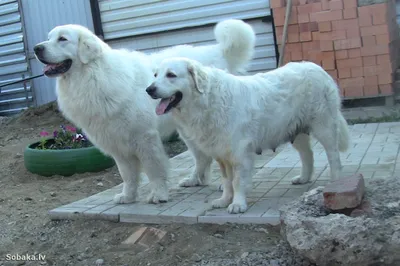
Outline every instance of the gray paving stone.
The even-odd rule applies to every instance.
[[[171,159],[171,178],[167,181],[170,189],[170,200],[166,203],[156,205],[144,203],[144,198],[149,192],[148,179],[145,174],[139,190],[138,202],[131,204],[114,204],[112,200],[115,194],[122,190],[122,184],[92,196],[64,205],[49,212],[50,218],[55,219],[94,219],[138,223],[232,223],[262,223],[279,224],[279,207],[293,200],[308,190],[319,186],[323,186],[330,182],[330,171],[326,155],[322,145],[312,138],[311,142],[314,154],[315,168],[311,182],[301,185],[291,185],[291,179],[301,173],[301,164],[299,154],[290,144],[280,146],[275,153],[270,150],[256,156],[252,180],[249,185],[248,200],[249,209],[245,213],[236,215],[228,214],[226,208],[220,209],[212,209],[211,200],[221,197],[222,192],[217,190],[221,182],[221,174],[218,164],[214,161],[211,167],[212,175],[209,186],[189,188],[181,188],[177,186],[179,180],[190,175],[194,168],[194,159],[188,151]],[[390,123],[358,124],[350,127],[351,144],[349,150],[341,154],[343,176],[362,173],[367,182],[372,179],[396,175],[400,177],[400,160],[399,156],[400,142],[400,122]]]

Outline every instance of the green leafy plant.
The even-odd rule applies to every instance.
[[[42,150],[50,149],[54,150],[69,149],[73,149],[89,147],[94,146],[87,138],[81,129],[74,128],[76,127],[60,125],[61,130],[55,130],[52,137],[50,137],[50,133],[46,131],[40,132],[41,139],[39,143],[36,148]]]

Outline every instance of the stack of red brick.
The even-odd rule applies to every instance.
[[[357,0],[293,0],[284,59],[284,62],[307,60],[319,64],[338,82],[342,95],[346,98],[359,98],[392,95],[393,73],[396,65],[398,30],[396,19],[395,4],[393,0],[386,3],[357,7]],[[280,50],[286,9],[286,0],[271,0],[270,2],[273,13],[277,40]]]

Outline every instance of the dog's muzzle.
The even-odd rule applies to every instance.
[[[44,45],[39,45],[41,44],[34,46],[34,51],[35,55],[39,58],[42,58],[43,57],[43,53],[45,49]]]
[[[153,99],[157,99],[158,97],[156,95],[157,87],[153,84],[152,84],[148,87],[147,87],[146,91],[148,95],[152,97]]]

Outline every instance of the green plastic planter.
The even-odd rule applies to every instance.
[[[115,165],[115,163],[113,159],[105,155],[92,145],[92,147],[75,149],[55,150],[44,150],[34,149],[40,144],[38,142],[26,146],[24,153],[24,163],[27,170],[32,173],[47,177],[54,175],[70,176],[77,173],[96,172],[102,171]]]

